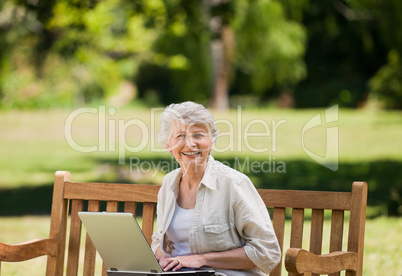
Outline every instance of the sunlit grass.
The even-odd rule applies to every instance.
[[[80,113],[71,118],[73,110],[23,111],[2,111],[0,115],[1,134],[0,139],[0,187],[33,186],[43,184],[52,183],[55,170],[68,170],[81,180],[99,179],[106,170],[99,160],[118,160],[125,161],[127,166],[130,157],[157,157],[170,158],[156,139],[160,110],[140,109],[132,109],[113,110],[105,107],[104,112],[99,108]],[[360,162],[384,160],[402,160],[402,147],[400,143],[402,136],[402,112],[340,110],[338,122],[325,124],[324,109],[308,110],[247,110],[237,109],[226,113],[214,112],[218,128],[221,133],[213,153],[216,158],[248,157],[255,160],[266,160],[270,157],[275,157],[277,161],[298,160],[312,161],[305,151],[308,150],[320,156],[325,156],[326,127],[337,127],[339,132],[339,162]],[[304,125],[317,114],[321,114],[322,125],[304,132],[304,144],[302,144],[302,133]],[[71,124],[67,123],[70,115]],[[70,133],[73,140],[68,140]]]
[[[402,265],[400,261],[402,258],[402,252],[399,247],[402,243],[402,219],[381,217],[366,221],[364,260],[364,266],[363,275],[367,276],[388,275],[400,275],[402,270]],[[2,242],[11,243],[16,243],[37,238],[47,238],[51,219],[47,216],[26,216],[24,217],[0,217],[0,236]],[[19,275],[42,276],[46,268],[46,257],[41,257],[36,259],[18,263],[1,263],[1,269],[2,275]],[[324,225],[323,248],[322,252],[327,253],[329,249],[329,240],[330,220],[325,220]],[[309,237],[310,227],[309,221],[305,221],[304,232],[305,239]],[[290,233],[290,221],[286,221],[285,228],[285,237],[288,237]],[[289,240],[284,245],[285,252],[289,246]],[[344,242],[347,238],[347,229],[344,230]],[[308,250],[308,244],[304,242],[303,247]],[[101,266],[99,261],[97,270],[100,271]],[[344,251],[346,248],[346,243],[344,243]],[[82,259],[81,261],[81,270],[82,268]],[[83,254],[81,251],[81,258]]]
[[[0,217],[0,232],[1,242],[11,244],[18,243],[40,238],[45,238],[49,237],[50,221],[50,217],[46,216],[34,217],[29,216],[27,217]],[[15,263],[8,263],[2,262],[1,267],[2,275],[18,276],[21,275],[44,275],[46,270],[46,263],[47,259],[46,255],[41,257],[23,262]]]

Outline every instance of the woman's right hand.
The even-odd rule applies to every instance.
[[[155,256],[158,262],[161,262],[161,260],[168,258],[162,251],[160,248],[159,246],[155,252]]]
[[[158,261],[162,269],[165,271],[173,270],[174,271],[178,270],[183,267],[183,266],[177,258],[171,258],[166,255],[158,248],[155,253],[156,258]]]
[[[159,255],[156,255],[156,258],[159,263],[163,262],[164,260],[168,258],[169,257],[163,254]]]

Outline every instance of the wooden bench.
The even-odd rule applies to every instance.
[[[260,189],[259,192],[267,207],[273,209],[273,225],[281,247],[282,252],[285,237],[284,233],[286,209],[291,210],[291,227],[289,240],[290,246],[284,258],[284,263],[289,275],[317,275],[321,274],[340,275],[338,271],[346,270],[346,275],[362,275],[366,204],[367,194],[367,184],[362,182],[353,182],[352,192],[327,192]],[[96,255],[96,250],[88,237],[81,244],[81,222],[76,213],[81,210],[114,212],[119,210],[136,214],[137,203],[142,203],[142,229],[149,243],[153,232],[155,213],[155,208],[159,186],[153,185],[127,184],[93,183],[76,182],[70,181],[70,173],[60,171],[55,174],[50,232],[49,238],[36,240],[14,245],[0,243],[0,268],[2,262],[17,262],[48,255],[46,275],[77,275],[79,260],[80,248],[85,246],[83,270],[84,275],[94,275]],[[329,253],[321,255],[324,214],[324,210],[331,210],[331,223]],[[308,249],[301,249],[303,244],[303,236],[304,214],[306,209],[311,209],[311,230]],[[344,225],[348,224],[345,218],[345,211],[349,211],[349,221],[347,249],[342,251]],[[283,261],[270,274],[271,276],[281,275]],[[106,270],[103,265],[102,275],[106,275]]]

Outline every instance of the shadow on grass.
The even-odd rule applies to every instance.
[[[21,215],[42,214],[50,214],[51,208],[53,188],[53,183],[49,183],[40,186],[34,187],[24,187],[16,188],[0,189],[0,216],[17,216]]]
[[[351,191],[352,181],[364,181],[369,184],[368,205],[377,210],[368,216],[386,215],[395,216],[402,214],[402,162],[386,160],[372,162],[350,163],[340,163],[337,171],[332,171],[316,163],[302,160],[288,160],[284,161],[272,160],[256,160],[236,158],[226,159],[219,158],[220,161],[238,170],[242,171],[249,176],[257,188],[286,189],[333,191]],[[102,159],[96,160],[100,167],[107,168],[104,173],[100,172],[98,181],[129,183],[150,183],[161,182],[152,177],[153,173],[152,168],[156,168],[162,174],[179,167],[171,158],[142,158],[135,160],[134,166],[128,159],[125,165],[119,165],[117,159]],[[0,216],[39,214],[50,214],[52,197],[52,182],[33,188],[0,189]],[[74,172],[72,174],[74,181]],[[78,179],[84,181],[86,179]]]

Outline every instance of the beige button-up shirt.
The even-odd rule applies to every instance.
[[[195,208],[189,232],[189,241],[192,254],[199,254],[211,252],[218,252],[243,247],[247,255],[257,267],[251,270],[215,270],[230,275],[266,275],[280,262],[281,253],[266,206],[250,180],[247,176],[215,160],[210,155],[207,167],[198,189]],[[173,217],[180,179],[182,174],[180,168],[171,172],[165,176],[158,196],[157,215],[157,229],[152,238],[152,248],[154,253],[159,246],[163,253],[169,256],[173,245],[166,235],[167,230]]]

